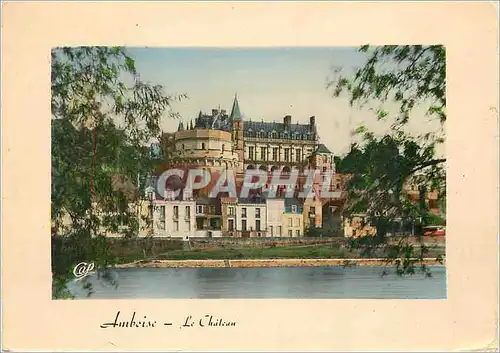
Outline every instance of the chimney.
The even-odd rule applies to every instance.
[[[292,126],[291,125],[291,117],[292,116],[288,115],[286,116],[285,116],[283,121],[285,126],[288,127]]]
[[[226,115],[226,109],[222,109],[221,112],[222,115]]]
[[[311,116],[310,119],[310,125],[313,126],[315,125],[315,116]]]

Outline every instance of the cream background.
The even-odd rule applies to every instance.
[[[286,351],[311,350],[467,350],[496,346],[498,320],[497,298],[498,208],[498,48],[497,4],[492,3],[420,3],[416,4],[318,3],[46,3],[11,3],[3,5],[2,158],[2,260],[3,348],[16,351],[39,350],[246,350]],[[447,128],[448,180],[448,300],[115,300],[51,301],[50,277],[50,48],[63,45],[199,46],[359,45],[364,44],[420,44],[441,43],[447,46],[449,120]],[[179,330],[176,326],[151,329],[100,329],[98,325],[113,319],[117,309],[128,314],[134,310],[156,320],[171,320],[180,324],[184,316],[211,314],[238,322],[235,328],[196,328]]]

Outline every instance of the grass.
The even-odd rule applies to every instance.
[[[242,248],[236,249],[232,248],[216,249],[174,250],[164,254],[155,257],[155,259],[172,260],[201,260],[210,259],[214,260],[253,259],[276,259],[299,258],[309,259],[312,258],[342,258],[357,257],[356,253],[352,253],[347,250],[336,247],[321,245],[311,245],[309,246],[268,247],[260,248]]]

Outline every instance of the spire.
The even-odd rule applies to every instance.
[[[184,122],[180,121],[178,126],[178,130],[176,131],[184,131],[184,128],[183,123]]]
[[[233,122],[237,121],[241,121],[242,119],[238,102],[237,95],[236,93],[235,96],[231,113],[230,118],[231,121]]]

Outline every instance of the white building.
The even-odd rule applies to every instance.
[[[284,199],[272,198],[266,199],[267,224],[267,237],[280,237],[284,235],[283,228],[283,216],[285,209]]]
[[[195,200],[155,200],[153,204],[154,205],[153,222],[153,236],[182,238],[186,240],[195,236],[196,232],[195,205],[196,207]]]
[[[267,219],[267,209],[265,201],[247,200],[242,200],[240,199],[236,207],[236,230],[242,233],[242,236],[259,237],[266,237]]]

